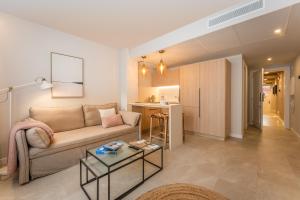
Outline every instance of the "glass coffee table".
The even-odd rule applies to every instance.
[[[96,184],[96,199],[99,200],[100,197],[99,192],[99,180],[102,178],[107,177],[107,196],[109,200],[111,199],[111,174],[127,166],[140,161],[142,162],[141,170],[140,172],[136,171],[134,173],[136,174],[141,173],[142,179],[129,189],[119,195],[114,199],[121,199],[123,198],[142,184],[147,180],[159,172],[163,169],[163,146],[158,145],[154,148],[150,148],[138,149],[128,148],[129,144],[123,141],[117,141],[123,143],[122,147],[118,151],[116,154],[96,154],[96,148],[90,149],[86,151],[86,157],[80,160],[80,185],[82,189],[88,198],[88,199],[92,199],[87,190],[86,187],[91,184]],[[147,157],[153,154],[158,151],[160,151],[160,163],[158,164],[150,161]],[[149,164],[156,169],[152,173],[145,175],[145,164]]]

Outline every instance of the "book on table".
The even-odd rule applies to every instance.
[[[153,150],[159,148],[159,145],[155,144],[150,144],[152,143],[145,141],[147,140],[137,140],[139,141],[134,141],[129,143],[130,146],[134,148],[148,150]]]
[[[147,141],[145,140],[137,140],[139,141],[135,141],[129,142],[129,144],[130,146],[138,149],[141,149],[148,145]]]
[[[122,142],[114,141],[112,142],[111,142],[107,144],[105,144],[96,149],[96,154],[117,154],[118,150],[123,146],[123,143]]]

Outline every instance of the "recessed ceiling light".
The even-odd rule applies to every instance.
[[[282,30],[279,28],[280,29],[275,29],[274,32],[274,34],[281,34]]]
[[[270,57],[266,59],[269,61],[272,61],[272,57]]]

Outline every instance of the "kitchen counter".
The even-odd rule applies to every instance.
[[[148,131],[150,116],[152,112],[161,112],[161,110],[165,110],[165,112],[167,111],[169,115],[168,125],[169,129],[169,149],[172,150],[179,146],[183,144],[183,121],[182,116],[183,118],[182,112],[183,114],[182,105],[180,104],[174,104],[162,105],[159,103],[129,103],[130,107],[131,105],[131,110],[135,112],[140,112],[142,115],[142,123],[146,124],[147,125],[142,125],[147,128],[147,133],[149,130]],[[140,137],[141,139],[141,134]]]
[[[129,103],[129,105],[134,106],[146,107],[155,108],[170,108],[170,106],[177,105],[181,105],[179,104],[169,104],[163,105],[159,103],[142,103],[138,102],[140,103]]]

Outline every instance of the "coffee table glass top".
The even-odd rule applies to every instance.
[[[96,154],[96,149],[100,147],[89,149],[88,152],[98,159],[104,164],[107,166],[112,166],[130,157],[136,156],[138,155],[142,156],[142,154],[143,150],[141,149],[137,150],[132,148],[128,148],[129,144],[123,141],[117,141],[123,143],[122,147],[118,150],[116,154]]]

